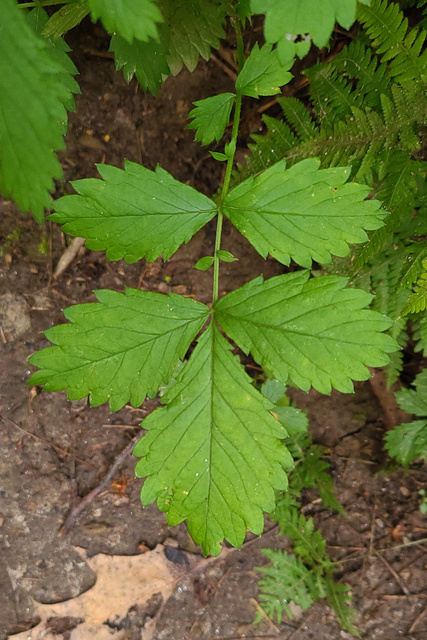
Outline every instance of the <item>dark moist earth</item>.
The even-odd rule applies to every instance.
[[[209,302],[211,294],[211,275],[191,269],[197,260],[213,251],[214,227],[208,226],[166,264],[107,262],[103,254],[82,249],[70,268],[55,281],[51,274],[68,241],[55,225],[38,226],[31,218],[20,215],[12,203],[1,201],[0,314],[1,332],[0,403],[2,444],[0,462],[0,640],[35,627],[40,603],[79,602],[78,595],[91,591],[97,578],[89,563],[101,554],[118,555],[119,570],[126,573],[132,561],[156,556],[173,578],[171,593],[161,593],[153,585],[148,602],[131,601],[119,616],[100,612],[95,626],[97,600],[90,619],[57,613],[49,614],[48,631],[36,627],[19,638],[75,639],[183,640],[255,638],[294,640],[350,638],[337,624],[328,605],[321,603],[275,627],[268,619],[253,627],[257,593],[257,574],[253,568],[265,564],[262,547],[290,548],[287,538],[276,539],[274,524],[266,522],[266,532],[259,538],[249,536],[242,550],[225,550],[216,561],[204,561],[183,525],[170,529],[155,505],[142,509],[139,500],[140,480],[133,480],[134,460],[129,456],[106,489],[82,512],[66,535],[59,532],[71,508],[101,482],[117,456],[139,432],[138,422],[157,404],[153,401],[136,410],[128,407],[110,416],[107,406],[90,409],[86,401],[68,402],[64,393],[45,393],[25,385],[30,369],[26,358],[48,344],[41,331],[64,320],[60,309],[72,304],[93,301],[92,289],[111,288],[122,292],[125,285],[165,293],[172,291]],[[418,491],[426,484],[425,470],[418,466],[407,472],[385,470],[389,463],[382,448],[386,416],[369,382],[357,385],[355,395],[292,394],[299,407],[307,408],[314,440],[330,449],[331,469],[346,517],[325,510],[313,494],[306,494],[304,513],[312,516],[326,538],[332,558],[346,560],[337,573],[337,579],[351,586],[362,638],[391,640],[427,638],[426,546],[413,543],[427,537],[427,523],[418,510]],[[73,44],[82,94],[77,99],[77,111],[71,116],[66,152],[61,156],[66,180],[58,186],[57,195],[70,191],[68,180],[96,176],[95,162],[122,166],[123,156],[153,169],[158,163],[176,177],[210,195],[218,189],[223,168],[184,130],[192,101],[232,88],[232,82],[214,60],[166,81],[158,98],[143,94],[134,81],[129,86],[115,70],[111,59],[95,54],[106,49],[102,34],[89,30],[86,40]],[[232,250],[240,262],[222,265],[220,289],[228,292],[261,273],[267,278],[281,272],[281,266],[269,260],[265,263],[235,231],[226,225],[223,248]],[[253,112],[244,113],[243,133],[253,128]],[[85,622],[85,635],[78,634]]]

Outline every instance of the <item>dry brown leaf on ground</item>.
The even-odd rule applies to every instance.
[[[188,563],[178,564],[169,561],[165,554],[163,545],[157,545],[154,550],[135,556],[123,556],[99,554],[91,558],[86,558],[84,550],[77,549],[83,556],[96,575],[96,583],[92,588],[77,597],[60,603],[47,605],[35,603],[35,613],[40,619],[40,623],[32,629],[13,636],[14,640],[52,640],[58,636],[49,632],[46,622],[50,619],[67,617],[81,619],[84,621],[71,631],[70,640],[113,640],[120,640],[122,632],[112,633],[111,627],[105,625],[106,621],[125,617],[130,607],[146,603],[155,593],[161,593],[164,602],[170,597],[177,581],[187,573],[195,568],[199,561],[196,556],[186,556]],[[201,563],[207,562],[201,559]]]

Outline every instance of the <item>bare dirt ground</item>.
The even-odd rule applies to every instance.
[[[25,384],[30,372],[27,357],[48,343],[41,331],[64,320],[60,308],[94,300],[92,289],[138,287],[154,291],[192,294],[202,301],[209,301],[211,289],[210,275],[192,270],[194,263],[213,248],[213,228],[204,229],[166,263],[108,263],[103,254],[82,249],[70,268],[55,281],[52,272],[67,242],[53,223],[42,227],[19,213],[11,202],[0,201],[2,253],[0,259],[0,434],[0,640],[17,633],[19,638],[122,640],[233,640],[238,638],[295,640],[349,638],[339,627],[329,607],[321,602],[291,621],[276,625],[267,620],[253,627],[257,592],[257,567],[265,563],[261,547],[288,546],[287,538],[278,539],[272,522],[260,538],[249,536],[242,550],[225,549],[218,559],[204,559],[189,537],[184,525],[171,529],[155,505],[142,509],[139,499],[140,482],[133,479],[134,460],[129,455],[112,480],[72,524],[68,532],[60,533],[70,509],[100,483],[119,454],[140,431],[139,423],[157,403],[151,400],[137,410],[127,407],[111,416],[107,407],[90,408],[85,401],[70,403],[64,393],[44,393]],[[427,547],[419,541],[427,537],[427,523],[418,510],[418,490],[426,486],[426,469],[417,465],[409,471],[391,470],[382,446],[386,416],[369,383],[358,384],[354,395],[324,396],[296,391],[292,395],[299,407],[307,409],[315,441],[329,448],[332,474],[347,517],[327,511],[308,492],[303,513],[313,516],[328,542],[331,557],[344,560],[336,578],[351,586],[362,637],[368,640],[424,639],[427,633]],[[66,181],[96,175],[95,162],[122,166],[123,156],[153,169],[158,163],[177,178],[210,195],[217,190],[223,168],[184,130],[192,101],[233,87],[216,62],[202,63],[193,74],[185,72],[167,81],[157,99],[141,92],[134,81],[128,86],[109,58],[95,54],[106,50],[102,33],[91,27],[73,44],[82,94],[77,99],[77,112],[71,116],[66,152],[62,156],[65,178],[56,195],[72,190]],[[281,272],[281,267],[269,259],[265,263],[233,229],[225,227],[224,248],[232,249],[240,262],[224,265],[220,286],[224,292],[235,288],[262,272],[266,278]],[[253,112],[245,114],[247,131],[252,127]]]

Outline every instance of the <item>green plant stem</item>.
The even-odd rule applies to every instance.
[[[20,9],[21,8],[35,8],[47,6],[62,5],[66,4],[68,3],[64,0],[42,0],[38,2],[37,0],[32,1],[34,2],[29,2],[21,4],[19,4]]]
[[[214,257],[213,272],[213,292],[212,301],[213,305],[217,302],[219,294],[219,272],[220,260],[217,254],[221,245],[221,238],[223,222],[223,213],[222,209],[224,201],[229,189],[237,142],[241,114],[242,100],[242,95],[237,93],[235,105],[233,125],[231,139],[229,146],[230,153],[227,160],[225,175],[218,204],[218,210]],[[244,61],[244,52],[243,39],[239,20],[233,17],[232,22],[236,33],[238,60],[239,71],[243,67]]]

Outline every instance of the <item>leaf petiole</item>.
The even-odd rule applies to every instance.
[[[48,6],[63,5],[69,3],[65,0],[43,0],[39,1],[35,0],[33,2],[29,2],[20,4],[19,7],[22,8],[31,8],[29,9]]]

